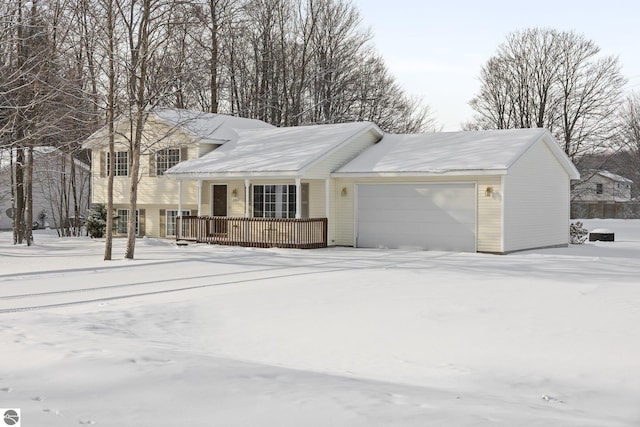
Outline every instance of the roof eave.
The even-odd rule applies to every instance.
[[[501,168],[497,169],[461,169],[453,170],[431,171],[372,171],[350,172],[336,172],[331,174],[331,178],[377,178],[400,177],[404,178],[411,177],[440,177],[444,176],[448,177],[455,176],[479,176],[502,175],[506,175],[509,171],[505,168]]]
[[[225,179],[244,179],[251,178],[255,179],[264,178],[268,179],[271,178],[293,178],[300,177],[300,171],[239,171],[217,172],[201,172],[165,172],[165,176],[173,179],[182,180],[202,180]]]

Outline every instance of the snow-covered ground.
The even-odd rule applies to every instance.
[[[587,229],[606,228],[617,233],[614,243],[597,242],[566,248],[529,251],[503,256],[446,252],[336,248],[309,250],[255,249],[193,245],[179,248],[170,242],[147,239],[138,241],[135,261],[102,261],[103,242],[89,239],[60,239],[45,232],[37,234],[35,247],[12,246],[10,233],[0,234],[0,408],[22,408],[22,427],[87,425],[132,426],[640,426],[640,220],[586,220]],[[114,257],[122,257],[124,240],[116,240]]]

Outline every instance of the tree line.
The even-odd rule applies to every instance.
[[[388,132],[414,132],[432,129],[435,124],[427,106],[404,93],[373,46],[370,31],[363,26],[357,8],[348,0],[15,0],[0,3],[0,147],[5,152],[11,168],[11,199],[15,214],[14,242],[31,244],[33,156],[34,147],[53,146],[88,163],[88,155],[80,149],[81,143],[98,128],[108,124],[113,143],[113,120],[121,115],[129,115],[133,123],[130,141],[132,178],[137,176],[145,111],[155,107],[174,107],[260,119],[277,126],[364,121],[372,121]],[[82,208],[76,189],[72,188],[68,197],[74,201],[66,215],[77,218]],[[132,179],[131,209],[135,209],[136,181]]]
[[[469,103],[476,113],[474,118],[463,126],[467,129],[494,129],[544,127],[549,129],[565,152],[583,173],[583,180],[588,180],[593,175],[589,171],[606,168],[635,181],[634,196],[640,197],[640,98],[638,94],[625,94],[626,79],[622,72],[618,56],[603,55],[596,43],[573,31],[563,31],[547,28],[531,28],[510,33],[494,54],[480,70],[480,90]]]
[[[32,243],[34,148],[44,146],[55,146],[73,158],[91,162],[81,145],[96,129],[108,126],[110,158],[114,158],[114,120],[122,114],[130,118],[129,149],[131,164],[130,211],[135,212],[145,113],[154,107],[172,107],[258,119],[279,126],[365,121],[375,122],[386,132],[405,133],[432,130],[437,126],[427,106],[404,92],[371,42],[371,33],[363,25],[357,8],[348,0],[16,0],[0,3],[0,158],[5,158],[0,167],[11,170],[10,196],[14,214],[14,243]],[[579,166],[615,148],[631,172],[638,174],[640,97],[624,98],[625,80],[617,57],[601,55],[597,45],[578,33],[535,28],[513,32],[480,70],[481,89],[470,102],[477,114],[465,129],[495,129],[519,127],[546,127],[553,133],[566,153]],[[84,206],[77,183],[67,180],[63,216],[78,218]],[[133,258],[135,243],[135,217],[130,217],[126,258]],[[107,216],[105,259],[111,258],[112,215]],[[80,229],[67,222],[66,234],[78,233]],[[109,175],[109,195],[113,187],[113,169]],[[113,212],[113,202],[110,197],[106,211]],[[76,161],[66,163],[73,174]]]

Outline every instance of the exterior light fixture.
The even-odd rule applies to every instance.
[[[493,193],[493,188],[494,187],[488,186],[485,191],[485,197],[492,197]]]

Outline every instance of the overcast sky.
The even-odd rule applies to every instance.
[[[624,75],[629,79],[628,89],[640,90],[640,0],[579,1],[551,0],[538,0],[534,2],[523,2],[500,0],[468,1],[448,0],[436,2],[421,0],[354,0],[361,13],[363,26],[370,27],[374,35],[373,41],[378,51],[385,59],[390,70],[409,95],[419,96],[431,107],[437,120],[448,131],[459,130],[460,123],[470,120],[473,113],[467,103],[479,89],[478,78],[481,66],[494,54],[498,45],[505,41],[507,35],[515,30],[533,27],[550,27],[560,30],[574,30],[597,44],[604,53],[618,55]]]

